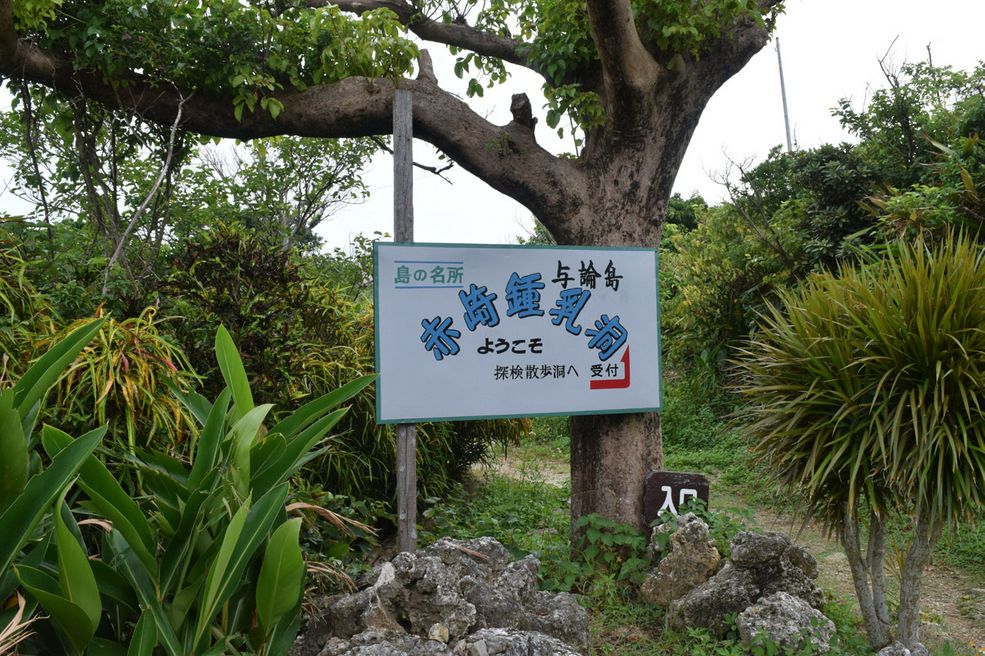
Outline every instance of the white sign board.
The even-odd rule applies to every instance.
[[[657,256],[653,249],[449,245],[376,243],[375,248],[375,308],[378,423],[409,423],[438,420],[659,411],[661,400]]]

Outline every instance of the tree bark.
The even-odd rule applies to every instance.
[[[890,643],[891,639],[888,629],[880,620],[870,583],[873,580],[871,574],[876,568],[883,569],[883,561],[873,562],[864,558],[861,547],[859,519],[857,509],[847,500],[843,506],[842,525],[839,536],[847,557],[869,644],[873,649],[878,650]],[[870,556],[878,556],[878,550],[870,550]]]
[[[643,529],[643,493],[645,476],[652,470],[661,469],[663,465],[660,417],[657,413],[577,416],[571,418],[571,510],[573,535],[575,531],[574,524],[579,517],[593,513]]]
[[[933,549],[942,529],[942,521],[931,518],[925,509],[918,508],[913,540],[909,549],[901,571],[901,578],[897,640],[909,649],[919,643],[921,582],[924,569],[932,554]]]
[[[891,626],[886,592],[885,573],[885,550],[886,527],[881,513],[872,510],[870,519],[867,562],[869,566],[869,573],[873,599],[873,604],[876,620],[881,628],[881,632],[887,636],[891,635]]]

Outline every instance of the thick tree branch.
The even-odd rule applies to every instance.
[[[592,36],[602,65],[605,85],[610,97],[628,90],[641,91],[650,88],[657,78],[660,68],[641,41],[635,25],[631,4],[629,0],[588,0],[587,4]]]
[[[10,15],[10,0],[0,0],[0,74],[39,83],[71,96],[83,95],[111,107],[132,111],[149,121],[170,126],[181,112],[181,129],[199,134],[245,140],[278,135],[317,137],[354,137],[389,134],[392,123],[393,80],[354,77],[300,91],[289,91],[275,95],[284,108],[276,120],[264,111],[243,114],[241,121],[235,118],[231,99],[210,97],[150,82],[147,78],[134,74],[107,82],[99,71],[76,70],[70,62],[18,39],[12,32],[12,19],[4,21],[4,14]],[[438,87],[432,75],[425,74],[416,79],[399,80],[399,85],[415,93],[414,136],[429,141],[465,168],[495,188],[522,203],[537,216],[551,218],[575,211],[583,201],[583,175],[574,162],[554,157],[536,143],[532,127],[514,121],[504,126],[495,126],[471,110],[465,102]]]
[[[469,50],[483,56],[493,57],[540,72],[529,61],[530,44],[508,37],[487,33],[466,24],[454,22],[450,23],[433,20],[425,16],[411,3],[398,0],[306,0],[306,6],[313,8],[335,5],[344,11],[360,15],[366,12],[384,8],[390,10],[396,14],[401,23],[422,39]]]
[[[766,26],[760,24],[750,17],[742,17],[737,19],[732,29],[723,31],[722,36],[710,46],[707,53],[698,61],[689,63],[688,70],[712,90],[709,96],[747,64],[751,58],[763,48],[769,40],[769,32]],[[760,0],[759,4],[761,11],[766,12],[775,6],[780,4],[781,0]]]

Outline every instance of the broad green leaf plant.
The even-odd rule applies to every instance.
[[[318,445],[347,410],[334,409],[367,386],[373,377],[363,377],[313,401],[268,429],[264,424],[271,405],[255,405],[239,355],[226,330],[219,329],[215,350],[227,386],[213,404],[197,394],[176,393],[201,426],[189,464],[160,453],[135,450],[134,464],[139,470],[148,496],[136,501],[127,494],[108,465],[91,454],[103,431],[76,439],[48,425],[41,431],[43,448],[54,463],[72,462],[85,498],[77,509],[104,519],[98,539],[81,540],[82,534],[66,502],[60,500],[54,523],[54,538],[46,535],[47,553],[16,568],[21,586],[43,607],[59,631],[62,647],[69,653],[165,654],[176,656],[215,654],[284,654],[293,641],[299,625],[305,568],[299,543],[300,518],[289,519],[285,510],[291,476],[319,452]],[[15,552],[6,523],[8,512],[3,515],[0,549]],[[64,487],[56,487],[46,496],[49,507]]]
[[[43,469],[34,449],[36,440],[34,428],[43,399],[48,389],[100,328],[102,320],[80,326],[33,364],[14,386],[0,393],[0,549],[0,601],[14,597],[19,581],[34,599],[15,608],[0,611],[0,633],[14,643],[17,630],[8,631],[32,616],[39,600],[48,599],[46,607],[57,608],[59,615],[65,618],[66,636],[72,644],[84,644],[92,637],[100,610],[98,593],[85,573],[74,569],[85,556],[66,523],[64,497],[80,469],[101,441],[106,429],[93,431],[75,440]],[[58,582],[37,568],[52,548],[52,513],[54,518],[57,560],[64,575]],[[0,652],[12,645],[0,640]]]

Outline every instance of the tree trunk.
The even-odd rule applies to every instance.
[[[897,640],[909,649],[919,643],[920,614],[920,594],[923,571],[930,558],[934,546],[941,532],[942,524],[939,520],[933,521],[922,508],[918,509],[913,539],[902,568],[901,578]]]
[[[885,552],[873,547],[879,543],[879,537],[875,543],[870,543],[869,556],[868,560],[863,556],[860,539],[860,529],[857,509],[852,507],[847,501],[843,506],[842,526],[839,536],[847,557],[869,644],[874,650],[878,650],[890,643],[891,639],[887,626],[880,619],[877,607],[877,600],[886,598],[884,590],[871,590],[870,585],[882,580],[881,577],[873,577],[872,573],[883,568],[884,564],[882,558]],[[877,531],[881,530],[882,523],[874,527]]]
[[[643,489],[645,476],[649,471],[662,468],[662,441],[659,415],[655,413],[576,416],[571,418],[571,506],[572,528],[579,517],[593,513],[643,529]]]
[[[868,550],[867,561],[869,565],[869,574],[873,598],[873,603],[876,620],[881,628],[880,633],[888,638],[891,634],[891,628],[888,603],[886,594],[885,571],[884,565],[885,559],[885,547],[886,529],[882,514],[872,511],[870,515]]]
[[[591,193],[587,196],[581,213],[562,217],[565,221],[544,222],[561,244],[657,248],[673,177],[666,174],[667,169],[676,171],[677,163],[665,164],[661,158],[662,150],[648,150],[619,143],[599,144],[589,140],[594,151],[592,169],[585,171]],[[572,416],[570,423],[571,445],[571,515],[573,536],[575,522],[582,516],[594,513],[644,530],[643,496],[645,475],[664,466],[660,416],[656,413]],[[651,122],[660,123],[663,118],[653,117]]]

